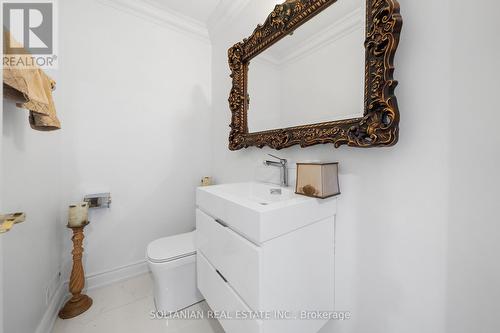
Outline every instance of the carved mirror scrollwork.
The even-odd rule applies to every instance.
[[[295,145],[305,147],[320,144],[332,143],[337,147],[344,145],[355,147],[368,147],[391,146],[397,143],[398,139],[400,118],[396,96],[393,94],[398,82],[393,79],[395,53],[398,45],[402,22],[399,5],[396,0],[366,0],[366,13],[364,47],[364,83],[361,75],[361,82],[364,87],[364,112],[357,117],[297,126],[253,132],[249,132],[248,117],[249,111],[248,76],[250,61],[293,32],[299,27],[338,1],[336,0],[288,0],[274,8],[263,25],[258,25],[250,37],[234,45],[228,52],[232,83],[232,87],[229,98],[229,105],[232,113],[231,130],[229,140],[229,149],[234,150],[255,146],[260,148],[267,146],[276,149],[281,149]],[[333,11],[338,4],[328,9]],[[320,66],[328,66],[327,62]]]

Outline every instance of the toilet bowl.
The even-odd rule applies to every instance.
[[[147,261],[153,277],[154,283],[154,295],[156,310],[164,312],[175,312],[188,307],[203,300],[203,297],[198,290],[196,280],[196,249],[194,243],[195,231],[191,232],[163,238],[154,241],[149,244],[147,248]]]

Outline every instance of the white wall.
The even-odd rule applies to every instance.
[[[498,102],[500,69],[497,64],[500,57],[500,48],[497,43],[500,24],[496,13],[500,10],[498,2],[487,0],[474,1],[474,7],[479,8],[477,16],[471,16],[463,9],[471,3],[461,0],[453,0],[451,4],[452,26],[452,83],[451,90],[453,116],[450,123],[451,131],[449,139],[452,143],[450,170],[451,179],[450,196],[450,214],[448,238],[447,311],[448,332],[459,333],[477,332],[486,333],[500,332],[498,314],[500,310],[500,260],[498,204],[500,181],[500,156],[499,152],[500,136],[497,125],[500,120]]]
[[[85,267],[87,276],[144,260],[146,245],[154,239],[194,229],[195,188],[203,176],[210,174],[210,137],[211,73],[211,50],[209,41],[171,29],[96,1],[60,1],[60,56],[58,109],[64,110],[63,152],[64,206],[83,199],[83,195],[103,191],[110,191],[113,199],[112,208],[90,212],[91,225],[86,228],[85,255]],[[70,267],[69,247],[63,265],[67,271]],[[66,245],[70,246],[70,233],[66,232]]]
[[[8,212],[24,211],[27,215],[27,221],[15,226],[10,232],[0,236],[3,243],[2,254],[3,258],[4,323],[5,333],[34,333],[47,308],[46,289],[51,288],[50,294],[54,294],[58,281],[58,273],[60,269],[62,227],[59,219],[60,213],[61,190],[60,177],[62,168],[61,161],[61,133],[53,132],[38,132],[30,129],[27,111],[16,107],[13,102],[3,102],[2,171],[0,176],[2,180],[1,193],[3,200],[3,211]]]
[[[308,159],[338,160],[341,164],[341,185],[343,193],[339,200],[336,243],[337,258],[336,267],[336,305],[339,310],[353,311],[352,321],[331,323],[323,332],[348,332],[397,333],[444,332],[446,327],[446,242],[447,238],[450,135],[448,121],[450,114],[446,87],[450,85],[448,47],[448,2],[401,0],[405,23],[400,47],[396,60],[396,78],[402,83],[397,90],[402,117],[400,142],[394,148],[361,150],[344,147],[336,150],[331,146],[318,146],[306,149],[291,148],[276,153],[293,161]],[[273,4],[263,0],[250,1],[246,8],[224,33],[215,36],[213,51],[213,89],[214,115],[213,148],[214,174],[219,182],[232,182],[252,179],[256,167],[270,150],[253,148],[232,153],[227,149],[230,115],[227,104],[227,98],[230,87],[226,56],[227,48],[250,34],[258,21],[262,23]]]
[[[336,241],[336,305],[338,310],[352,311],[353,319],[347,322],[331,322],[322,332],[406,332],[474,332],[491,333],[500,330],[496,317],[500,308],[497,301],[500,296],[499,230],[496,203],[500,186],[498,145],[500,136],[494,126],[500,120],[497,95],[500,88],[497,61],[500,57],[500,49],[495,43],[500,26],[495,16],[500,6],[492,1],[484,0],[473,3],[478,15],[463,10],[471,4],[463,1],[400,0],[405,23],[396,60],[396,77],[400,82],[397,92],[402,116],[400,142],[394,148],[363,150],[326,146],[304,149],[292,148],[277,153],[293,161],[308,159],[339,160],[342,168],[341,185],[343,193],[340,199]],[[226,150],[230,115],[226,100],[230,85],[225,53],[226,48],[250,34],[257,22],[262,22],[270,9],[267,0],[252,1],[225,33],[216,35],[213,51],[214,133],[214,173],[220,183],[253,179],[255,167],[269,150],[250,149],[236,152]]]
[[[26,113],[9,102],[3,104],[2,166],[0,197],[5,198],[2,208],[6,211],[25,211],[29,219],[8,234],[1,236],[1,255],[4,262],[3,287],[5,306],[5,333],[34,333],[47,308],[45,294],[47,287],[55,293],[61,270],[65,281],[71,267],[71,232],[65,228],[68,204],[83,199],[84,194],[100,191],[112,191],[113,205],[111,209],[91,213],[92,224],[86,229],[85,254],[85,268],[88,275],[143,261],[147,244],[157,238],[191,230],[194,226],[194,189],[204,175],[210,174],[210,119],[211,48],[208,40],[185,34],[94,1],[59,1],[59,51],[60,67],[52,75],[58,83],[55,100],[64,129],[58,132],[44,133],[30,130]]]

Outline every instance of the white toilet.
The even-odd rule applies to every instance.
[[[203,300],[203,297],[197,288],[196,277],[196,262],[195,231],[191,232],[163,238],[154,241],[149,244],[147,248],[147,260],[154,279],[154,293],[155,303],[157,311],[174,312],[181,310]]]

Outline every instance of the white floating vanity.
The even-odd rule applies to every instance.
[[[272,185],[257,183],[241,183],[198,188],[196,217],[197,231],[197,277],[198,287],[212,309],[221,314],[220,322],[227,333],[317,333],[327,320],[301,319],[301,315],[311,315],[315,310],[323,313],[334,311],[334,226],[336,210],[336,198],[321,200],[297,195],[289,188],[282,188]]]

